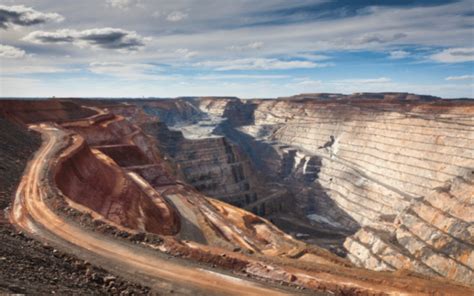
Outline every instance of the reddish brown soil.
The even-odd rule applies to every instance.
[[[0,112],[5,117],[17,122],[26,123],[32,123],[49,121],[60,122],[65,122],[91,116],[97,113],[97,112],[91,109],[83,108],[71,101],[51,100],[0,100]]]
[[[62,295],[84,295],[117,294],[123,293],[125,295],[138,294],[143,295],[149,293],[150,289],[129,282],[107,272],[73,256],[65,254],[50,246],[28,237],[14,229],[12,225],[8,223],[3,214],[4,209],[9,206],[25,167],[28,160],[39,147],[41,142],[40,136],[15,124],[0,116],[0,184],[0,248],[0,294],[7,293],[21,293],[35,295],[50,295],[54,293]]]
[[[59,237],[83,248],[89,247],[96,252],[97,256],[115,263],[132,264],[139,272],[157,273],[181,283],[186,277],[195,284],[226,291],[226,287],[220,287],[215,283],[203,283],[220,276],[199,273],[194,269],[171,262],[165,262],[148,254],[137,254],[131,251],[136,249],[106,238],[93,235],[65,217],[58,216],[43,201],[56,191],[56,198],[69,199],[91,210],[111,223],[136,231],[145,231],[158,234],[172,235],[178,231],[180,225],[178,215],[173,207],[169,206],[161,194],[139,184],[116,163],[128,165],[127,149],[141,151],[139,156],[133,156],[131,165],[143,165],[148,160],[159,158],[145,157],[146,144],[142,137],[136,144],[130,139],[140,131],[133,127],[121,124],[122,118],[106,117],[107,122],[90,127],[86,118],[76,128],[87,140],[65,129],[52,127],[51,123],[37,128],[46,134],[53,129],[58,132],[51,132],[52,137],[39,156],[34,159],[34,164],[22,183],[22,196],[30,208],[23,214],[51,222],[51,231]],[[176,187],[175,194],[181,193],[196,212],[201,212],[208,224],[212,224],[217,229],[214,235],[224,237],[231,243],[242,241],[258,247],[249,249],[263,252],[254,256],[232,252],[216,246],[205,246],[194,243],[182,243],[172,238],[164,239],[165,243],[160,245],[168,253],[197,261],[215,264],[235,272],[244,272],[256,278],[289,283],[315,290],[328,290],[340,295],[363,294],[379,294],[384,292],[431,293],[437,290],[459,295],[468,292],[468,288],[437,279],[429,280],[406,275],[373,272],[355,268],[340,259],[326,260],[324,256],[333,258],[331,254],[313,250],[300,250],[301,245],[296,243],[265,221],[251,214],[218,202],[211,206],[205,198],[185,186]],[[119,151],[104,150],[113,160],[90,149],[87,143],[104,144],[121,144]],[[21,103],[15,113],[10,109],[9,117],[15,120],[24,120],[27,108]],[[60,121],[70,121],[75,111],[62,111],[56,113]],[[313,257],[313,262],[301,262],[293,258],[299,258],[301,252]],[[238,281],[228,280],[229,291],[237,292]],[[253,292],[266,290],[258,286],[241,286],[244,292],[248,289]],[[32,120],[54,120],[41,113]],[[40,177],[51,168],[54,178]],[[278,248],[271,246],[282,246],[283,253],[278,255]],[[184,278],[175,276],[179,270]],[[160,270],[159,262],[165,267]],[[111,128],[102,133],[107,126]],[[111,259],[112,254],[117,258]],[[292,251],[296,253],[290,257]]]
[[[149,161],[145,155],[134,145],[121,144],[117,145],[112,145],[96,146],[95,148],[99,150],[114,160],[120,167],[139,166],[149,164]]]
[[[78,147],[71,158],[64,161],[57,171],[56,180],[59,189],[72,200],[91,209],[112,222],[125,227],[153,233],[170,235],[176,233],[179,228],[179,221],[175,212],[170,208],[161,208],[156,206],[148,196],[133,182],[127,177],[119,167],[109,165],[95,157],[83,140],[79,140]]]

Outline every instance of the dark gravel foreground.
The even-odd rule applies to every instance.
[[[19,232],[5,219],[4,210],[10,205],[12,198],[27,162],[36,150],[40,147],[41,141],[39,135],[35,134],[0,117],[0,253],[0,294],[7,293],[15,293],[41,295],[49,295],[53,294],[66,295],[138,295],[157,294],[151,292],[149,288],[137,285],[110,274],[106,271],[74,257],[60,252],[52,247],[30,238]]]

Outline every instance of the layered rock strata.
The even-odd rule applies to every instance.
[[[117,225],[132,229],[160,234],[175,234],[179,229],[179,220],[176,213],[166,203],[161,197],[148,191],[128,175],[123,172],[114,162],[97,150],[93,153],[80,137],[73,155],[63,161],[56,171],[56,182],[58,187],[68,199],[75,203],[82,205],[96,212],[101,216]]]
[[[305,96],[276,100],[213,100],[205,98],[192,102],[202,111],[226,118],[223,133],[242,147],[261,171],[265,171],[273,180],[286,185],[296,199],[297,209],[316,223],[351,232],[359,231],[345,241],[351,260],[359,265],[378,270],[407,269],[430,275],[439,275],[472,285],[473,262],[472,221],[464,214],[470,211],[474,200],[471,177],[474,165],[474,106],[468,101],[442,101],[433,97],[391,93],[393,94],[372,94]],[[432,190],[449,187],[457,193],[441,193]],[[444,209],[447,204],[456,214]]]
[[[268,221],[246,211],[209,198],[188,185],[179,181],[156,140],[123,118],[97,109],[97,114],[77,120],[65,120],[62,124],[44,123],[30,126],[43,135],[44,142],[26,172],[18,190],[10,218],[17,226],[54,244],[64,245],[64,241],[77,252],[83,249],[94,254],[93,259],[125,274],[133,272],[140,278],[164,276],[179,283],[184,282],[176,273],[177,265],[156,258],[148,248],[202,262],[210,258],[222,268],[252,277],[296,285],[314,292],[327,289],[334,293],[400,294],[405,293],[432,293],[437,290],[459,296],[473,290],[435,278],[429,280],[402,274],[379,273],[357,268],[348,262],[318,248],[311,247],[286,235]],[[415,240],[407,235],[405,226],[410,225],[423,242],[432,246],[422,250],[412,265],[404,264],[407,268],[431,275],[442,275],[461,282],[468,281],[469,271],[456,265],[459,261],[470,269],[472,234],[468,212],[464,206],[472,204],[472,176],[470,171],[435,189],[434,197],[414,198],[395,217],[388,215],[366,224],[353,238],[377,246],[377,240],[394,243],[394,239],[407,248],[419,250]],[[320,191],[302,193],[303,203],[314,193],[321,193],[326,189],[319,180],[325,164],[321,159],[333,160],[332,156],[317,155],[293,144],[276,145],[281,153],[282,166],[274,175],[275,180],[282,179],[282,184],[304,188],[318,182]],[[65,217],[70,210],[54,208],[54,201],[69,201],[69,206],[119,228],[125,236],[142,231],[164,234],[157,242],[143,240],[139,247],[129,242],[88,230],[96,221],[87,226],[71,217]],[[231,137],[245,136],[244,127],[238,129],[232,126],[256,120],[257,105],[238,109],[239,101],[232,100],[232,110],[238,110],[236,119],[225,122],[220,126],[222,133],[231,133]],[[206,274],[208,279],[219,279],[231,284],[240,283],[243,289],[249,286],[249,282],[204,269],[187,266],[178,270],[186,274],[188,269]],[[260,145],[273,144],[286,124],[278,123],[257,128],[259,136],[266,138]],[[331,153],[338,140],[337,136],[330,137],[321,147]],[[139,268],[135,271],[127,270],[127,258],[133,258],[129,263],[143,262],[147,268]],[[389,253],[372,251],[389,257],[382,259],[399,268]],[[206,283],[187,278],[200,287],[211,287]],[[123,258],[111,258],[111,254],[128,254]],[[378,233],[374,239],[361,231]],[[441,204],[447,204],[450,199],[449,207],[435,210]],[[432,231],[429,238],[421,235],[426,230]],[[320,213],[319,220],[332,222]],[[373,257],[369,256],[366,263],[369,268]],[[448,236],[436,233],[436,229],[444,231]],[[137,255],[129,250],[139,250],[144,252]],[[425,268],[430,268],[436,272],[429,274]],[[375,221],[384,221],[384,225],[377,225]],[[404,253],[399,256],[403,260],[408,254]],[[440,254],[448,254],[448,261]],[[354,260],[355,251],[349,255]],[[81,220],[91,219],[82,215]],[[328,200],[335,198],[328,194]]]
[[[176,235],[178,239],[188,240],[208,245],[224,247],[230,249],[240,248],[249,252],[283,254],[296,251],[306,253],[305,245],[286,235],[266,221],[249,213],[233,208],[226,204],[208,201],[205,196],[178,180],[173,167],[163,157],[167,152],[155,138],[147,136],[140,128],[132,124],[121,116],[107,113],[103,113],[84,120],[63,123],[61,133],[78,133],[70,135],[77,142],[64,153],[64,160],[60,159],[56,175],[56,184],[72,206],[80,210],[89,209],[114,225],[133,231],[142,231],[167,235]],[[225,146],[222,138],[215,138],[218,147]],[[199,141],[189,141],[189,145],[200,145]],[[222,157],[236,157],[225,153]],[[165,134],[170,132],[164,124]],[[227,147],[226,153],[233,152]],[[181,136],[182,142],[187,141]]]
[[[257,194],[254,189],[256,187],[254,183],[256,181],[249,163],[249,159],[244,156],[235,145],[231,143],[223,137],[215,137],[200,139],[186,139],[180,131],[173,131],[168,128],[165,123],[159,122],[142,125],[142,128],[149,134],[154,136],[158,141],[159,145],[173,160],[183,174],[186,181],[200,191],[212,197],[216,197],[225,202],[241,207],[257,200]]]

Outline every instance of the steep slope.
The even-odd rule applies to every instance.
[[[35,151],[40,147],[41,139],[39,135],[5,118],[0,116],[0,179],[0,208],[3,212],[0,216],[0,271],[2,275],[0,281],[0,294],[49,294],[53,293],[64,294],[102,294],[114,291],[118,292],[142,294],[147,293],[149,289],[126,281],[122,278],[111,274],[74,256],[59,251],[51,246],[32,239],[20,232],[16,231],[3,214],[7,212],[6,207],[10,205],[27,163],[33,156]],[[103,278],[114,278],[114,283],[104,283]]]
[[[466,244],[466,239],[471,232],[472,221],[465,222],[454,217],[450,219],[440,212],[444,207],[438,208],[430,205],[430,190],[442,186],[458,176],[469,175],[474,167],[474,106],[448,107],[401,106],[402,110],[395,104],[378,106],[369,102],[354,106],[306,104],[303,108],[301,104],[280,102],[273,104],[260,104],[255,116],[256,124],[282,123],[280,116],[288,121],[269,138],[301,150],[303,154],[316,155],[322,159],[317,180],[325,192],[336,205],[365,229],[354,236],[354,240],[367,236],[373,238],[364,240],[356,248],[350,241],[346,243],[353,262],[375,269],[410,269],[427,274],[439,274],[466,283],[473,283],[472,271],[474,266],[471,258],[474,254],[472,244]],[[322,207],[315,207],[315,214],[349,227],[355,226]],[[472,193],[464,195],[464,210],[468,211],[474,197]],[[460,238],[452,237],[459,231],[468,233]],[[425,202],[417,201],[425,195]],[[296,110],[288,114],[288,108]],[[369,247],[368,255],[363,248]]]
[[[169,130],[164,123],[148,123],[142,126],[147,133],[154,136],[157,139],[162,150],[168,154],[179,168],[183,174],[186,181],[200,191],[212,197],[216,197],[228,203],[238,206],[242,206],[256,200],[257,198],[255,179],[252,168],[250,166],[249,159],[245,157],[237,147],[222,137],[216,137],[200,139],[185,139],[181,132]]]
[[[349,96],[333,94],[304,95],[276,100],[196,99],[190,102],[202,111],[225,119],[217,130],[242,148],[249,156],[256,167],[277,183],[285,185],[289,191],[285,198],[293,199],[300,216],[305,216],[309,219],[293,217],[284,221],[289,230],[303,223],[309,227],[298,227],[303,232],[308,229],[325,227],[346,235],[356,233],[345,242],[350,258],[354,263],[378,270],[409,269],[429,275],[441,275],[472,285],[472,264],[473,245],[469,238],[472,234],[472,220],[445,212],[443,204],[453,204],[457,211],[469,212],[473,200],[472,189],[464,189],[463,194],[441,202],[432,191],[466,179],[464,188],[472,188],[470,176],[474,167],[474,107],[470,101],[443,101],[438,98],[397,93],[371,94],[360,93]],[[278,224],[285,214],[270,215]],[[397,257],[389,260],[387,256]],[[268,213],[256,211],[263,215]]]
[[[467,279],[459,276],[460,272],[428,273],[424,270],[407,267],[434,277],[425,278],[408,274],[380,273],[354,267],[351,263],[326,251],[299,241],[284,233],[270,222],[247,211],[207,197],[179,177],[181,171],[174,161],[168,161],[162,143],[122,117],[94,106],[95,114],[78,119],[58,120],[62,124],[47,122],[29,126],[43,135],[43,144],[30,163],[17,191],[10,218],[16,226],[34,236],[141,283],[151,281],[155,284],[177,285],[182,293],[216,293],[257,295],[294,293],[303,288],[311,294],[321,291],[339,294],[358,293],[371,294],[427,294],[439,291],[454,295],[469,294],[473,290],[436,277],[440,275],[465,283]],[[337,207],[338,201],[329,193],[318,204],[326,204],[327,215],[308,201],[318,199],[318,193],[328,190],[320,179],[325,166],[329,166],[338,155],[330,157],[338,135],[322,146],[327,152],[317,154],[297,145],[297,136],[291,144],[278,144],[276,138],[283,142],[284,128],[298,116],[279,116],[275,123],[267,121],[259,126],[258,121],[266,105],[275,102],[243,101],[228,99],[227,106],[214,115],[229,119],[219,121],[217,132],[245,145],[262,147],[249,157],[272,158],[261,162],[277,166],[281,160],[281,169],[268,171],[269,178],[262,185],[288,186],[290,192],[299,190],[300,195],[288,194],[300,211],[312,213],[320,222],[342,231],[362,229],[358,232],[376,229],[378,238],[395,229],[397,224],[419,223],[410,216],[413,211],[425,220],[436,205],[437,197],[423,200],[412,198],[399,213],[378,219],[358,220],[353,213]],[[423,241],[441,248],[434,253],[449,252],[455,261],[470,265],[469,228],[458,221],[466,218],[462,206],[464,194],[471,194],[470,180],[437,189],[457,197],[450,209],[453,218],[445,230],[457,241],[445,237],[436,241]],[[426,252],[416,259],[435,270],[452,261],[429,260]],[[183,103],[172,104],[191,110],[199,115],[199,101],[186,99]],[[201,140],[188,142],[178,134],[183,147],[202,152]],[[274,197],[270,195],[259,200],[250,202],[247,206],[271,204]],[[394,234],[400,245],[405,242],[404,227]],[[226,157],[214,151],[219,157],[217,162],[224,165],[229,153],[225,148]],[[438,214],[430,218],[429,225],[439,227]],[[348,217],[346,222],[333,221],[341,213]],[[219,137],[215,144],[226,146],[226,140]],[[357,263],[356,257],[352,251],[349,257]],[[268,280],[264,285],[252,280]],[[283,283],[289,287],[277,287],[275,283]],[[424,214],[427,203],[433,206]],[[366,266],[373,268],[368,257]],[[306,186],[315,190],[302,191]],[[268,214],[264,206],[261,215]],[[128,115],[136,112],[127,108]],[[165,133],[172,135],[166,128]]]

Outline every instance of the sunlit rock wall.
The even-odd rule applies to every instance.
[[[472,283],[473,258],[473,220],[465,214],[471,212],[474,199],[472,178],[474,165],[474,106],[468,103],[450,104],[422,104],[371,102],[350,104],[297,102],[283,101],[261,101],[255,112],[255,125],[279,124],[269,139],[297,150],[290,156],[293,165],[304,159],[297,154],[317,156],[320,160],[316,181],[320,184],[324,194],[363,228],[345,243],[353,262],[374,269],[409,269],[428,274],[442,275],[459,281]],[[341,221],[337,214],[320,207],[314,212],[334,221]],[[433,193],[434,188],[448,188],[447,192]],[[321,197],[315,194],[314,198],[317,202]]]
[[[229,197],[228,201],[243,206],[222,192],[247,190],[239,186],[233,169],[223,169],[221,164],[229,160],[224,166],[230,165],[229,155],[241,159],[238,153],[226,151],[226,145],[237,145],[251,160],[255,168],[275,183],[266,183],[285,187],[291,194],[281,196],[290,198],[299,213],[321,224],[355,233],[346,240],[345,245],[353,262],[372,269],[383,270],[407,269],[425,274],[443,276],[465,283],[472,283],[473,257],[473,222],[468,213],[472,213],[473,195],[472,173],[474,166],[474,105],[467,101],[442,101],[432,97],[392,93],[388,94],[357,94],[350,96],[324,94],[309,98],[302,96],[289,99],[267,100],[240,100],[232,98],[196,98],[174,103],[181,118],[190,121],[208,116],[221,117],[222,121],[216,125],[216,132],[228,139],[209,139],[190,143],[182,140],[179,133],[173,132],[161,137],[162,144],[175,153],[176,160],[187,170],[188,178],[195,185],[209,190],[207,194]],[[215,184],[213,173],[220,176],[226,185]],[[249,204],[244,194],[239,197],[244,206]],[[267,205],[274,201],[269,197]]]
[[[253,189],[255,180],[248,159],[240,153],[239,148],[230,143],[223,137],[213,137],[201,139],[186,139],[180,131],[172,131],[164,123],[158,122],[145,124],[142,127],[145,131],[156,138],[161,148],[168,153],[183,174],[186,180],[197,189],[205,194],[219,199],[237,206],[243,206],[257,199],[257,194]]]

